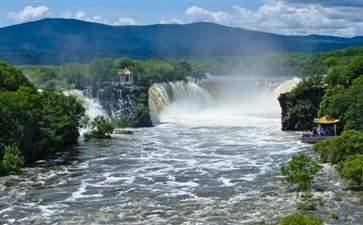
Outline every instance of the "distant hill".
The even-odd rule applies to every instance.
[[[113,26],[68,19],[44,19],[38,21],[0,28],[0,59],[13,64],[60,64],[68,62],[77,62],[84,63],[96,57],[109,57],[116,58],[125,56],[137,59],[145,59],[153,57],[160,58],[178,58],[182,57],[193,58],[206,58],[224,56],[249,56],[263,53],[282,52],[314,52],[334,50],[357,45],[363,46],[363,36],[351,38],[344,38],[314,35],[308,36],[287,36],[246,30],[209,23],[197,23],[182,25],[117,26]]]

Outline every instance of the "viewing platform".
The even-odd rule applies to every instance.
[[[303,134],[301,138],[301,142],[304,143],[315,143],[321,140],[323,140],[336,136],[338,133],[336,124],[340,121],[337,119],[332,118],[328,115],[327,115],[320,118],[314,120],[314,123],[318,125],[317,127],[314,127],[312,132],[303,132]]]

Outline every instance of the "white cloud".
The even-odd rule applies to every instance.
[[[76,18],[74,19],[82,20],[86,20],[90,18],[87,18],[85,12],[83,11],[78,11],[79,12],[76,12],[74,17]]]
[[[109,24],[109,22],[105,19],[100,16],[91,16],[87,15],[84,11],[80,10],[75,13],[68,11],[67,12],[63,14],[63,18],[70,19],[74,19],[81,20],[85,21],[98,23]]]
[[[127,25],[139,25],[139,24],[135,19],[131,18],[120,18],[115,22],[112,24],[118,26]]]
[[[200,22],[204,21],[205,22],[211,22],[222,23],[229,20],[229,18],[231,15],[225,12],[220,11],[216,12],[211,12],[200,7],[192,6],[185,11],[185,13],[191,20],[191,22]]]
[[[75,19],[80,20],[97,23],[102,23],[102,24],[119,26],[124,25],[139,25],[139,24],[135,19],[131,18],[120,18],[113,22],[110,22],[106,19],[100,16],[90,16],[85,12],[82,10],[73,13],[69,11],[68,11],[63,14],[63,17],[69,19]]]
[[[176,18],[171,18],[173,19],[165,20],[161,20],[160,24],[184,24],[184,23],[183,21]]]
[[[63,16],[64,18],[69,19],[73,18],[73,13],[69,11],[67,11]]]
[[[6,15],[7,18],[15,22],[19,22],[19,23],[31,21],[38,19],[44,18],[51,15],[50,11],[49,13],[49,8],[45,6],[34,7],[32,6],[26,6],[24,9],[24,10],[17,12],[11,12]]]
[[[319,4],[296,4],[279,1],[269,1],[256,10],[252,11],[237,5],[233,6],[233,12],[214,12],[195,6],[189,8],[185,11],[185,15],[189,18],[189,22],[214,22],[224,25],[275,33],[291,35],[301,35],[316,34],[325,35],[350,36],[361,35],[363,28],[363,19],[360,8],[323,6]]]

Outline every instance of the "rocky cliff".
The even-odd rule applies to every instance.
[[[281,94],[278,98],[279,103],[281,108],[281,128],[283,131],[296,130],[311,130],[314,126],[314,120],[317,116],[320,103],[325,89],[319,85],[313,86],[314,85],[309,86],[306,81],[291,92]]]
[[[127,117],[128,122],[130,127],[147,127],[152,126],[149,114],[148,103],[148,88],[144,87],[134,86],[111,85],[101,89],[89,89],[87,94],[89,97],[96,98],[101,104],[107,113],[110,118],[117,117],[123,115]]]

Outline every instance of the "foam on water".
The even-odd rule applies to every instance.
[[[85,142],[78,147],[76,157],[66,165],[49,169],[35,168],[24,171],[23,175],[0,179],[0,200],[2,204],[0,211],[0,223],[49,224],[237,224],[276,223],[282,216],[295,212],[297,200],[295,194],[282,186],[279,165],[287,162],[294,153],[303,152],[313,155],[310,145],[300,143],[297,132],[284,132],[280,130],[280,114],[272,107],[265,110],[261,106],[270,104],[268,99],[275,99],[272,104],[278,104],[269,86],[264,98],[258,98],[258,93],[251,90],[247,97],[238,93],[238,79],[234,78],[237,85],[231,88],[231,98],[224,102],[226,89],[218,84],[199,86],[210,92],[205,97],[215,103],[211,105],[209,101],[195,101],[200,107],[188,108],[188,99],[196,93],[187,88],[197,88],[191,85],[184,89],[182,84],[173,86],[180,89],[177,100],[171,100],[158,115],[161,123],[155,127],[135,129],[134,135],[113,135],[113,139]],[[349,222],[356,225],[359,220],[359,206],[353,205],[357,198],[342,188],[339,178],[330,167],[324,165],[323,176],[318,176],[313,185],[313,194],[327,199],[326,204],[310,214],[320,214],[328,224],[342,224],[343,220],[333,221],[325,212],[338,208],[338,203],[329,199],[338,194],[345,199],[339,205],[342,214],[349,213]],[[249,83],[264,93],[266,83],[262,81]]]

